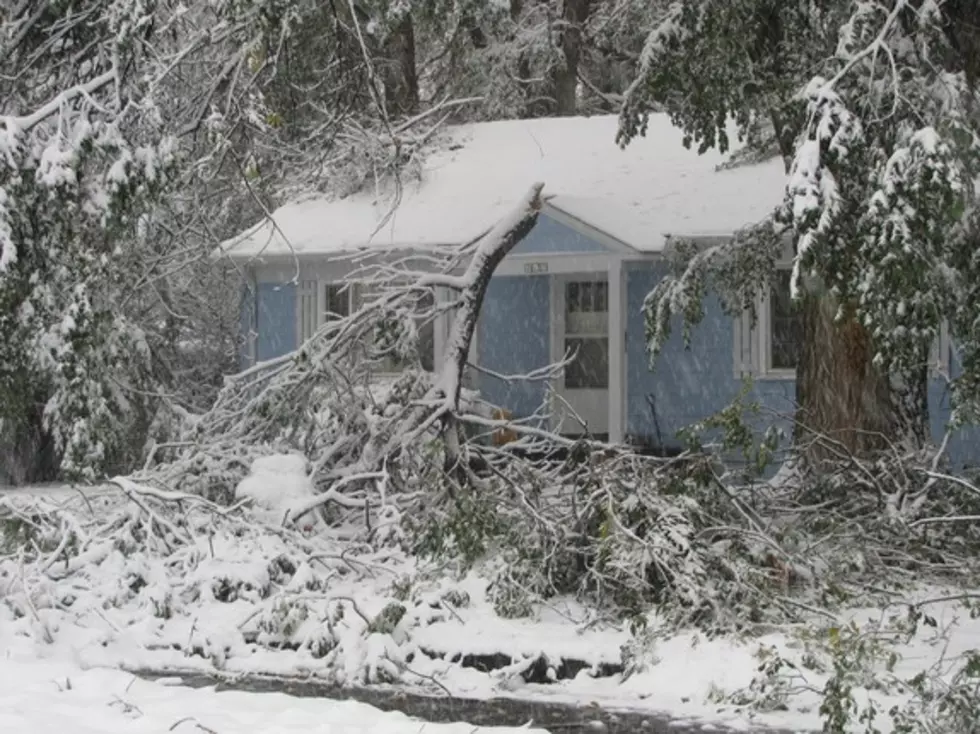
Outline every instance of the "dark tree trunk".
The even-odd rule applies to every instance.
[[[420,107],[414,31],[414,26],[411,15],[406,13],[392,31],[385,45],[384,87],[388,112],[394,116],[404,116],[417,114]]]
[[[58,475],[59,461],[51,436],[43,427],[43,404],[39,402],[29,414],[17,419],[0,422],[0,485],[20,486],[55,480]]]
[[[560,116],[573,116],[577,110],[577,90],[579,69],[583,44],[583,27],[588,18],[590,10],[590,0],[565,0],[564,4],[560,42],[562,54],[562,62],[554,69],[552,81],[555,100],[555,115]]]
[[[868,332],[852,315],[842,321],[836,320],[840,304],[828,293],[809,293],[802,297],[803,345],[796,385],[798,406],[795,440],[809,468],[818,468],[824,461],[840,461],[850,455],[866,458],[898,445],[904,448],[919,448],[927,437],[926,370],[900,381],[890,379],[873,365],[874,349]]]
[[[852,316],[838,322],[839,301],[818,285],[809,284],[811,292],[804,292],[800,305],[803,328],[803,342],[796,382],[797,421],[793,440],[808,465],[817,469],[824,461],[840,461],[843,451],[859,457],[871,456],[897,443],[920,446],[926,441],[928,410],[925,370],[904,380],[905,387],[898,387],[873,364],[874,350],[869,332]],[[795,140],[779,114],[770,110],[777,143],[788,174],[794,157]]]
[[[532,82],[530,60],[526,51],[522,51],[517,59],[516,79],[521,84],[525,98],[524,117],[537,117],[547,114],[547,110],[541,108],[540,100],[536,96],[536,85]],[[524,0],[510,0],[510,17],[513,22],[518,23],[524,8]]]

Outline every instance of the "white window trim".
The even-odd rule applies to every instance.
[[[772,332],[770,300],[770,289],[766,288],[764,292],[759,294],[756,299],[758,351],[760,357],[757,369],[753,372],[758,379],[771,380],[795,380],[797,371],[795,368],[772,368]],[[783,271],[791,269],[779,266],[777,270]]]
[[[953,346],[948,322],[944,319],[941,323],[938,337],[934,342],[930,350],[929,361],[931,376],[942,376],[948,378],[950,377],[952,358],[952,350]]]
[[[740,379],[747,377],[767,381],[796,380],[797,369],[771,368],[771,320],[768,299],[768,289],[755,297],[756,323],[752,325],[750,311],[746,309],[733,319],[733,356],[735,378]],[[950,370],[952,343],[947,323],[944,319],[940,327],[940,333],[931,348],[929,357],[930,377],[948,375]],[[779,263],[776,269],[786,270],[792,267],[788,264]]]

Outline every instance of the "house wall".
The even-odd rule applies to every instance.
[[[627,309],[626,320],[626,364],[627,382],[626,435],[655,446],[679,448],[677,431],[717,412],[731,403],[742,387],[741,381],[735,378],[732,319],[724,313],[717,297],[709,296],[705,305],[705,316],[700,325],[692,331],[689,351],[684,347],[681,318],[675,319],[671,335],[651,371],[645,343],[643,305],[644,298],[669,271],[666,262],[630,264],[626,269]],[[756,380],[751,397],[782,415],[793,411],[795,403],[795,385],[792,380]]]
[[[372,264],[367,258],[342,260],[325,258],[290,260],[276,263],[258,263],[250,267],[242,298],[240,324],[243,336],[252,334],[252,340],[243,339],[242,357],[244,366],[263,361],[287,354],[298,347],[299,326],[298,322],[297,283],[308,281],[341,282],[353,272]]]
[[[539,217],[536,225],[529,235],[512,250],[512,254],[546,254],[569,253],[601,253],[606,251],[601,244],[553,218],[546,213],[542,213]]]
[[[627,266],[626,363],[627,380],[626,435],[666,447],[678,447],[677,430],[724,409],[737,395],[743,384],[734,371],[734,320],[725,314],[717,297],[710,294],[706,300],[704,320],[691,332],[691,350],[684,349],[681,317],[675,317],[671,336],[651,371],[646,351],[642,305],[645,297],[668,271],[666,263],[652,262]],[[748,400],[756,400],[770,413],[790,416],[795,408],[795,379],[754,379]],[[956,468],[980,465],[980,428],[970,427],[952,433],[948,446],[950,460]],[[951,414],[948,391],[944,380],[937,378],[930,381],[929,392],[930,421],[934,440],[941,441]],[[775,420],[788,437],[792,435],[792,424],[789,419]],[[758,426],[768,425],[768,415],[763,415],[756,421]],[[959,367],[953,364],[954,377]]]
[[[256,360],[260,362],[287,354],[297,347],[296,310],[296,287],[294,283],[259,282],[256,286],[256,317],[257,329],[255,352]]]
[[[547,366],[550,362],[550,276],[498,276],[491,278],[478,325],[477,336],[478,364],[485,369],[504,375],[519,375]],[[545,383],[522,381],[508,382],[483,373],[477,377],[482,397],[493,404],[509,409],[516,417],[532,415],[542,404],[546,394]]]
[[[256,292],[254,279],[249,275],[242,284],[240,295],[239,342],[239,362],[242,369],[249,367],[253,364],[253,351],[257,334],[256,311]]]
[[[958,468],[980,468],[980,426],[969,426],[956,430],[951,434],[947,447],[948,454],[954,466]],[[951,418],[950,390],[944,379],[935,379],[929,385],[929,407],[932,432],[937,441],[941,439]],[[955,378],[962,374],[962,367],[953,354],[950,366],[951,377]]]
[[[704,319],[691,335],[691,350],[684,349],[679,316],[675,321],[674,331],[651,371],[646,351],[642,306],[645,297],[666,274],[669,267],[663,262],[647,261],[625,264],[626,307],[625,424],[627,437],[667,448],[679,447],[677,431],[728,406],[743,385],[734,372],[733,324],[714,295],[707,298]],[[551,317],[550,304],[551,277],[547,275],[495,276],[491,281],[477,329],[478,364],[502,375],[520,375],[545,366],[550,362]],[[242,328],[245,333],[255,327],[254,357],[261,362],[287,353],[297,347],[297,288],[293,283],[306,279],[341,280],[354,267],[347,262],[322,260],[311,262],[255,267],[252,294],[242,298]],[[544,214],[533,231],[513,253],[553,255],[606,252],[602,245]],[[483,397],[523,417],[540,409],[546,395],[545,382],[509,381],[481,374],[476,378]],[[772,414],[791,415],[795,405],[795,381],[790,379],[756,379],[748,399],[756,399]],[[955,467],[980,466],[980,428],[972,427],[953,433],[947,448]],[[944,380],[934,379],[929,386],[930,421],[934,438],[940,441],[950,416],[950,400]],[[788,437],[791,433],[791,421],[778,421]],[[766,415],[757,420],[760,426],[772,416]]]

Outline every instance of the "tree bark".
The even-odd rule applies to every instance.
[[[920,448],[927,436],[926,371],[898,381],[873,366],[874,349],[869,331],[851,313],[842,321],[838,321],[839,302],[830,294],[817,291],[802,295],[803,346],[797,373],[796,394],[799,407],[794,439],[808,468],[817,469],[826,462],[838,462],[850,455],[861,458],[869,458],[898,445],[908,449]]]
[[[414,26],[411,15],[406,13],[392,31],[385,44],[384,86],[388,112],[396,116],[410,116],[418,113],[420,104],[415,45]]]
[[[561,31],[560,42],[563,60],[554,70],[552,82],[554,90],[555,104],[555,115],[560,116],[573,116],[577,110],[577,93],[579,68],[581,60],[583,28],[590,12],[590,0],[565,0],[563,11],[563,26]]]

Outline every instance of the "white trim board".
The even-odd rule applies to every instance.
[[[626,431],[627,367],[626,351],[627,329],[626,307],[627,291],[623,258],[610,258],[608,265],[609,301],[609,415],[608,420],[609,442],[614,444],[623,443]]]
[[[509,255],[500,263],[495,271],[493,276],[516,276],[583,274],[594,275],[607,273],[610,259],[616,257],[609,253],[555,253],[527,254]]]

